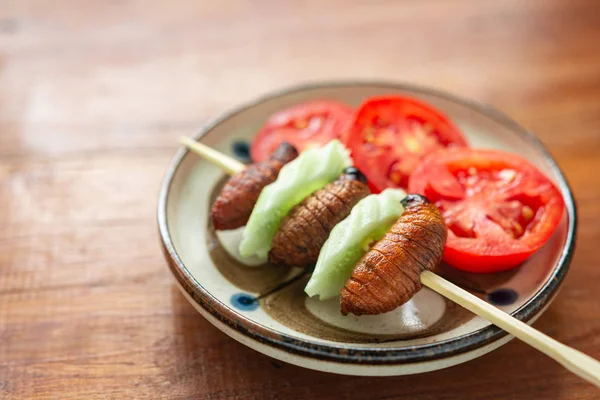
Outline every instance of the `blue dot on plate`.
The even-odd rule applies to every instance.
[[[235,157],[241,161],[245,163],[250,163],[251,161],[250,151],[250,147],[248,142],[241,140],[239,140],[232,143],[232,151]]]
[[[243,311],[251,311],[256,310],[259,306],[259,302],[255,297],[245,293],[239,293],[233,295],[230,300],[232,305],[236,308]]]
[[[505,306],[513,304],[519,297],[517,292],[512,289],[506,288],[502,288],[494,290],[487,295],[488,301],[493,304],[499,306]]]

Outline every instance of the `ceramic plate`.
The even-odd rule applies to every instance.
[[[440,369],[476,358],[511,340],[506,333],[425,287],[407,304],[392,312],[377,316],[341,316],[338,299],[322,302],[307,297],[302,290],[311,272],[293,268],[277,268],[267,265],[247,266],[241,263],[236,250],[242,231],[215,232],[208,224],[209,207],[227,178],[221,170],[181,148],[168,168],[160,193],[158,209],[158,222],[165,256],[178,284],[191,304],[214,325],[243,344],[279,360],[317,370],[356,375],[402,375]],[[534,164],[557,184],[564,197],[567,211],[555,234],[545,246],[518,269],[508,272],[489,275],[472,275],[441,265],[439,274],[524,321],[531,323],[544,311],[556,293],[567,271],[574,247],[576,220],[575,206],[569,187],[552,157],[536,138],[506,116],[488,107],[434,90],[399,84],[381,83],[330,83],[303,86],[268,95],[227,113],[206,126],[196,136],[197,140],[244,161],[248,161],[248,144],[263,122],[274,112],[304,101],[316,99],[338,100],[356,106],[367,97],[385,94],[401,94],[417,97],[439,108],[460,127],[473,147],[500,149],[521,155]]]

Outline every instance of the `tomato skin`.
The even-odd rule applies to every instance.
[[[548,241],[561,221],[565,206],[561,193],[549,179],[527,161],[513,154],[493,150],[471,149],[441,150],[426,157],[410,178],[409,191],[425,195],[440,208],[448,228],[448,238],[444,254],[444,261],[461,270],[478,273],[487,273],[507,270],[517,267]]]
[[[469,272],[476,273],[492,273],[510,270],[516,268],[532,255],[533,251],[526,250],[505,255],[487,255],[464,251],[459,250],[455,247],[446,246],[444,251],[443,260],[448,264],[458,269]],[[498,243],[497,246],[506,246],[502,243]],[[488,244],[492,247],[492,242]]]
[[[372,189],[375,194],[388,187],[407,188],[409,176],[425,155],[442,148],[455,147],[467,147],[468,143],[459,129],[441,112],[419,100],[402,96],[384,96],[367,99],[358,109],[347,137],[346,144],[351,151],[355,164],[368,178]]]
[[[317,100],[299,104],[280,111],[270,116],[253,141],[250,149],[253,162],[258,162],[267,158],[277,147],[284,140],[293,145],[299,151],[315,146],[319,147],[334,139],[338,139],[345,135],[350,125],[354,112],[352,108],[345,104],[328,100]]]

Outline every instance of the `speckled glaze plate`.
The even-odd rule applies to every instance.
[[[506,333],[426,288],[405,305],[390,313],[377,316],[341,316],[337,298],[323,303],[308,297],[302,292],[311,272],[293,268],[277,268],[269,265],[247,266],[241,263],[236,250],[242,231],[215,232],[208,224],[208,209],[226,178],[221,170],[184,149],[180,149],[169,166],[160,191],[158,206],[158,222],[165,257],[184,295],[199,312],[222,331],[249,347],[280,360],[313,369],[343,374],[364,375],[396,375],[418,373],[448,367],[479,357],[512,339]],[[538,139],[503,114],[489,107],[434,90],[400,84],[373,82],[340,82],[301,86],[268,95],[228,112],[207,125],[196,135],[197,139],[223,152],[247,161],[249,141],[269,115],[286,107],[311,99],[333,99],[356,106],[369,96],[397,93],[417,97],[444,111],[464,132],[473,147],[501,149],[523,156],[554,180],[564,196],[567,211],[556,233],[542,249],[516,270],[490,275],[475,275],[463,273],[442,264],[438,273],[524,321],[531,323],[543,312],[555,295],[567,271],[575,243],[576,213],[572,194],[558,166]]]

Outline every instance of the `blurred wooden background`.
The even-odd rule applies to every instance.
[[[305,81],[348,78],[386,78],[437,87],[499,107],[538,135],[550,148],[570,180],[579,203],[580,218],[578,246],[572,269],[557,300],[534,326],[559,340],[599,359],[600,355],[600,322],[598,292],[600,263],[600,2],[596,0],[382,1],[142,1],[3,0],[0,6],[0,398],[78,398],[343,399],[360,398],[383,399],[597,399],[600,392],[517,340],[479,359],[451,369],[412,377],[382,378],[345,377],[316,372],[276,362],[233,341],[201,318],[175,289],[159,249],[155,217],[157,190],[180,134],[192,134],[208,118],[270,90]]]

